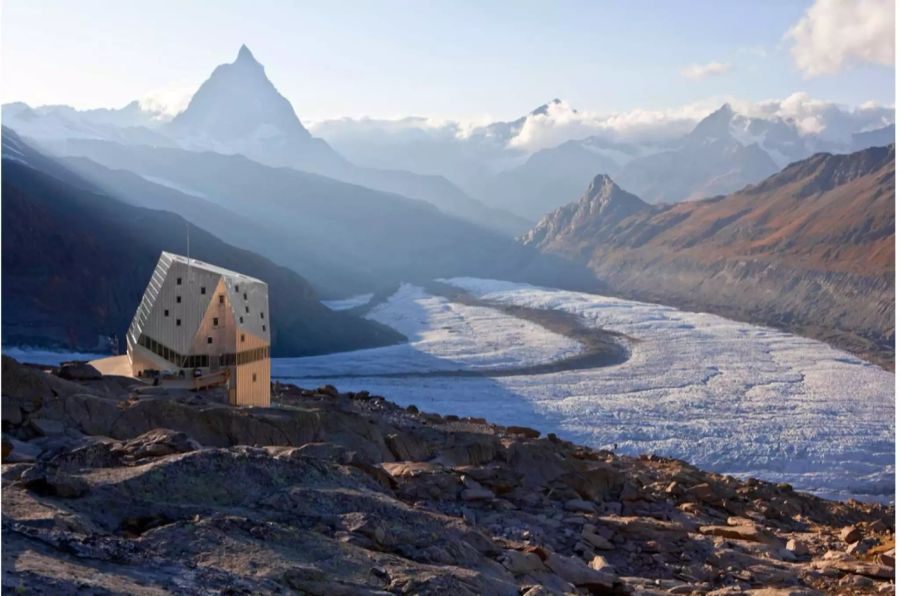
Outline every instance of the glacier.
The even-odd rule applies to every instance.
[[[585,324],[628,335],[629,360],[610,367],[532,375],[491,376],[492,370],[551,361],[577,353],[579,346],[554,332],[491,308],[459,305],[407,284],[366,316],[399,330],[411,340],[408,344],[314,357],[273,360],[273,378],[307,387],[330,383],[345,391],[367,390],[399,403],[438,413],[486,418],[498,424],[531,426],[569,440],[632,455],[651,453],[678,458],[720,473],[786,483],[827,498],[894,502],[894,374],[821,342],[712,315],[622,299],[486,279],[456,278],[444,281],[494,303],[564,311],[579,316]],[[482,371],[482,376],[453,376],[459,370]]]

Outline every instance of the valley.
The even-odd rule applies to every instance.
[[[804,0],[758,3],[531,2],[84,2],[74,6],[10,0],[0,12],[3,70],[0,271],[2,594],[418,596],[880,595],[896,591],[896,0]]]
[[[728,317],[776,327],[824,340],[892,370],[894,361],[894,145],[871,148],[847,155],[819,154],[793,164],[761,182],[728,195],[667,205],[651,205],[620,187],[609,176],[597,176],[581,198],[549,214],[522,239],[526,245],[585,264],[615,295],[721,314]]]

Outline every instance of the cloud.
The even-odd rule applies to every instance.
[[[717,96],[679,106],[663,109],[637,109],[603,114],[575,109],[566,102],[550,102],[545,110],[527,115],[519,128],[510,123],[492,124],[507,133],[499,141],[502,147],[528,153],[557,146],[567,141],[599,136],[610,141],[629,143],[662,144],[688,133],[702,119],[727,102],[736,112],[745,116],[784,121],[803,135],[816,134],[827,140],[848,142],[852,133],[878,128],[894,122],[894,108],[871,102],[852,107],[813,98],[805,93],[795,93],[784,98],[753,102],[730,96]],[[488,130],[481,121],[477,123],[423,118],[408,118],[389,120],[347,118],[320,123],[311,128],[329,141],[356,142],[371,146],[388,146],[410,142],[440,144],[478,143],[486,137]]]
[[[795,43],[791,49],[795,64],[807,77],[836,73],[849,64],[858,63],[872,63],[890,66],[894,64],[895,44],[895,11],[894,0],[816,0],[797,24],[786,33],[786,37]]]
[[[680,72],[683,77],[694,80],[699,80],[707,78],[711,76],[718,76],[728,73],[732,67],[730,63],[714,62],[710,62],[706,64],[693,64],[683,68]]]
[[[895,121],[895,111],[893,106],[884,106],[870,100],[857,107],[851,107],[810,97],[807,93],[797,92],[785,98],[758,102],[742,102],[738,100],[733,102],[735,110],[748,116],[769,119],[781,119],[793,125],[801,135],[817,134],[824,139],[836,142],[847,142],[852,134],[885,126]]]
[[[193,95],[196,91],[197,86],[179,85],[170,85],[152,90],[138,100],[142,110],[155,114],[155,118],[159,120],[168,120],[186,109]]]

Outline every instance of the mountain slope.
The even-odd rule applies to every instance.
[[[178,185],[170,181],[156,178],[148,179],[125,169],[110,169],[83,157],[68,157],[57,160],[68,168],[107,193],[135,206],[170,211],[205,229],[220,238],[227,238],[233,245],[250,250],[295,271],[313,283],[324,299],[367,292],[380,283],[370,272],[354,266],[349,255],[338,255],[339,250],[324,251],[322,246],[306,237],[241,215],[190,189],[172,187]]]
[[[127,146],[99,141],[70,141],[68,152],[88,158],[110,169],[130,171],[150,180],[203,198],[271,233],[254,241],[265,247],[265,254],[284,263],[288,257],[297,261],[291,267],[311,276],[322,272],[321,262],[333,265],[336,270],[326,278],[310,277],[316,283],[334,289],[335,275],[358,282],[335,288],[347,292],[376,290],[399,282],[465,275],[512,278],[537,283],[565,285],[584,281],[584,272],[547,259],[504,236],[446,214],[427,203],[342,182],[290,168],[271,168],[241,156],[194,152],[177,149]],[[203,212],[190,214],[186,207],[173,206],[184,217],[203,217]],[[135,201],[153,201],[152,196],[141,198],[137,191],[126,193]]]
[[[830,341],[892,366],[894,330],[894,146],[868,149],[848,155],[819,154],[790,166],[759,184],[725,197],[643,209],[615,222],[603,211],[593,214],[568,206],[553,213],[525,239],[527,244],[584,262],[616,292],[641,299],[712,311],[795,330]]]
[[[188,222],[169,212],[134,207],[99,192],[71,172],[27,147],[13,132],[3,128],[2,232],[3,338],[4,345],[49,345],[77,350],[95,349],[99,336],[119,335],[120,344],[162,249],[184,253]],[[392,330],[324,307],[309,284],[297,274],[252,253],[238,249],[191,225],[191,256],[254,276],[269,283],[273,328],[273,353],[278,356],[295,356],[384,345],[403,339]]]
[[[593,150],[584,141],[569,141],[555,148],[539,151],[531,155],[524,164],[499,173],[488,182],[479,196],[491,197],[491,204],[536,221],[544,214],[560,206],[560,201],[578,196],[585,183],[591,180],[599,173],[615,174],[621,168],[612,158]]]

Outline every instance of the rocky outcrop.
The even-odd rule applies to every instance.
[[[349,393],[330,387],[308,390],[274,384],[272,408],[232,409],[215,393],[185,394],[114,378],[75,384],[3,359],[3,586],[38,592],[199,593],[213,592],[343,594],[393,593],[424,594],[702,593],[753,589],[871,593],[890,589],[894,560],[894,508],[825,501],[781,485],[707,473],[678,460],[649,456],[634,458],[590,449],[525,429],[402,408],[368,392]],[[34,421],[54,422],[59,432],[40,434]],[[31,458],[13,458],[27,448]]]
[[[549,215],[523,239],[526,244],[587,264],[611,294],[719,314],[732,318],[766,324],[821,339],[892,368],[894,357],[894,146],[871,148],[849,155],[818,154],[790,166],[760,183],[723,197],[671,205],[636,208],[626,217],[600,209],[587,209],[588,196]]]

